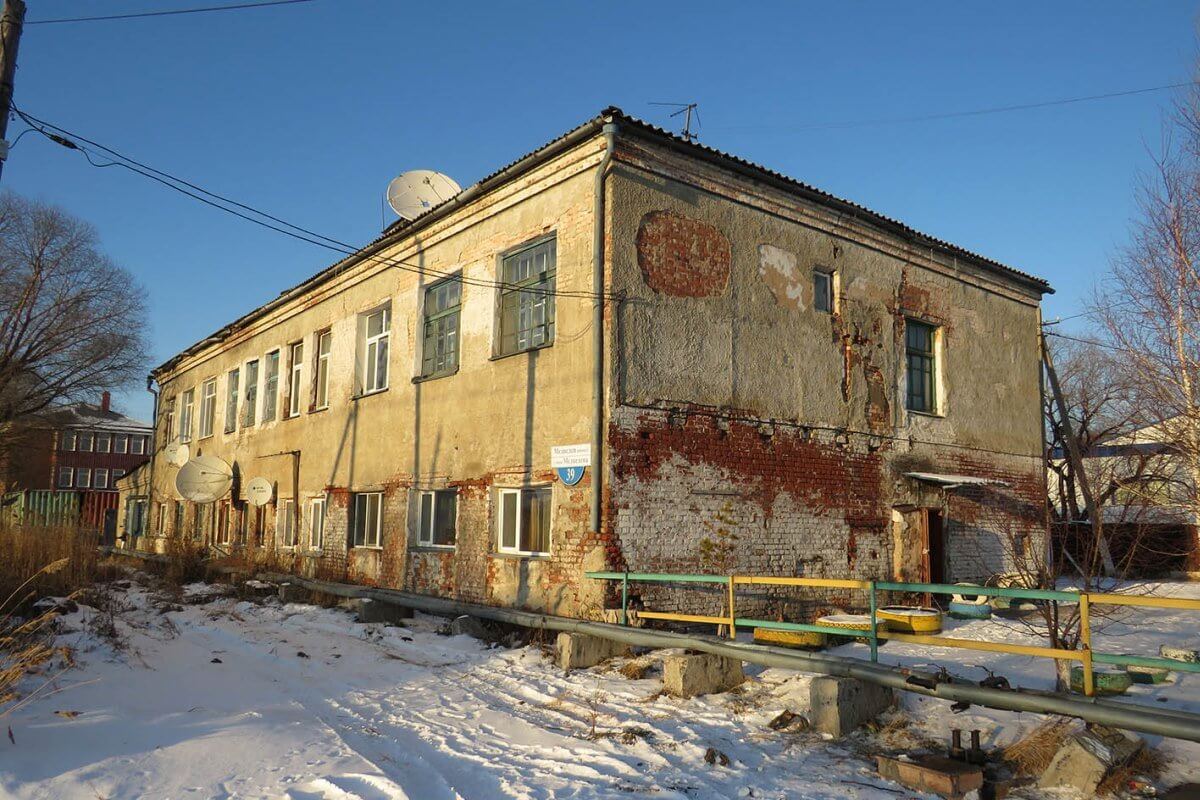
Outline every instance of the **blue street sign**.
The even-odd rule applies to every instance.
[[[556,471],[561,482],[568,486],[576,485],[583,478],[586,468],[584,467],[558,467]]]

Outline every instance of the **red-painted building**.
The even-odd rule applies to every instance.
[[[99,405],[78,403],[47,410],[21,425],[18,434],[20,441],[0,467],[0,482],[7,491],[43,490],[116,492],[115,480],[150,459],[152,427],[147,423],[133,419],[112,409],[109,393],[105,392]]]

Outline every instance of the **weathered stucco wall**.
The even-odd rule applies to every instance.
[[[403,260],[403,270],[368,260],[234,334],[227,342],[185,359],[161,379],[164,410],[188,389],[196,389],[193,432],[199,424],[201,383],[217,377],[217,410],[213,436],[191,441],[192,455],[213,454],[233,464],[243,480],[262,475],[276,485],[276,500],[293,495],[289,450],[300,450],[299,496],[305,501],[301,541],[308,541],[308,499],[328,495],[325,543],[321,551],[275,549],[305,571],[485,602],[570,612],[588,602],[578,581],[564,581],[563,571],[576,572],[584,561],[603,566],[602,547],[586,533],[590,480],[569,488],[551,478],[550,447],[590,441],[591,356],[590,335],[592,305],[589,297],[556,297],[556,334],[553,346],[501,358],[495,358],[497,279],[503,252],[552,233],[557,239],[557,290],[591,292],[593,176],[602,146],[599,140],[570,152],[385,251],[380,258]],[[417,381],[422,288],[439,279],[419,271],[463,274],[459,369],[454,375]],[[553,487],[552,553],[549,557],[516,558],[495,554],[495,487],[546,485]],[[225,433],[226,376],[230,370],[282,347],[277,419]],[[387,391],[356,397],[355,380],[361,314],[391,303],[390,378]],[[458,488],[457,548],[416,547],[417,489]],[[346,547],[352,493],[384,491],[383,540],[381,548]],[[332,332],[329,409],[310,409],[317,332],[328,327]],[[286,420],[288,344],[304,342],[302,414]],[[160,457],[155,468],[155,502],[175,501],[174,468]],[[280,505],[268,506],[268,545],[280,520]],[[260,366],[259,408],[263,401],[263,370]]]
[[[609,434],[613,452],[613,529],[630,569],[650,571],[734,571],[826,577],[892,577],[899,547],[916,546],[894,535],[893,508],[924,507],[944,515],[950,579],[982,578],[1008,567],[1011,532],[1040,536],[1044,526],[1040,463],[1039,296],[1035,291],[976,266],[944,259],[754,181],[639,141],[623,142],[613,179],[612,282],[623,299],[616,317],[615,404]],[[905,318],[916,318],[938,327],[940,386],[937,414],[917,414],[905,410]],[[902,476],[909,471],[971,474],[1008,484],[970,492],[933,490]],[[832,314],[814,309],[813,269],[835,272],[836,304]],[[694,592],[645,592],[649,602],[714,609],[721,599]]]

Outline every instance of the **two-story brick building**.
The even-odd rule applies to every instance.
[[[606,600],[601,586],[580,576],[587,568],[953,579],[980,578],[1004,570],[1012,547],[1040,547],[1045,527],[1038,332],[1045,282],[751,163],[690,142],[610,109],[413,220],[396,222],[365,249],[302,282],[157,367],[159,442],[186,441],[192,454],[221,457],[235,474],[230,494],[207,506],[181,500],[173,484],[177,468],[161,455],[125,482],[128,502],[148,502],[149,532],[136,545],[156,549],[169,535],[197,533],[229,547],[271,547],[293,558],[297,570],[480,602],[590,615]],[[555,471],[554,448],[571,446],[587,465],[580,475]],[[241,487],[257,476],[274,486],[268,505],[248,505]]]

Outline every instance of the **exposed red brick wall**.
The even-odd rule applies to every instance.
[[[636,240],[639,267],[648,286],[665,295],[681,297],[714,297],[724,294],[730,278],[731,247],[727,238],[714,226],[667,211],[655,211],[645,215],[641,221]]]

